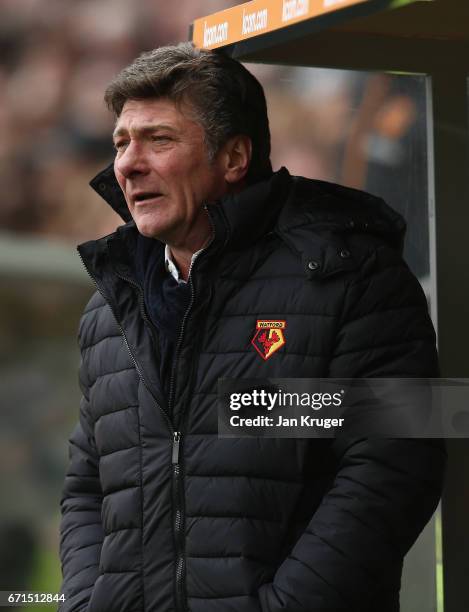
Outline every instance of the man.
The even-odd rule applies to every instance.
[[[115,79],[106,92],[106,101],[115,114],[115,162],[91,183],[127,223],[107,237],[80,245],[79,252],[98,289],[86,307],[80,326],[82,400],[79,423],[70,439],[71,458],[62,501],[61,552],[66,600],[62,611],[243,612],[326,611],[397,612],[402,559],[434,511],[440,495],[445,456],[438,442],[407,439],[318,440],[261,438],[222,439],[217,436],[216,392],[218,378],[315,377],[422,377],[438,375],[435,340],[423,292],[400,256],[404,221],[378,198],[331,184],[291,176],[285,168],[273,173],[269,160],[270,139],[263,88],[242,65],[218,53],[197,50],[187,43],[145,53]],[[277,350],[261,356],[251,342],[259,320],[286,320],[285,343]]]

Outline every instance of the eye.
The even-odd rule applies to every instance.
[[[161,134],[157,135],[153,135],[150,139],[154,142],[164,142],[172,140],[170,139],[172,138],[168,135],[164,135]]]
[[[114,142],[114,149],[119,152],[120,151],[124,149],[127,146],[128,142],[129,141],[122,140],[118,140]]]

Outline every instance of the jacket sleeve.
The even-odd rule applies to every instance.
[[[333,483],[290,553],[277,570],[271,583],[262,586],[259,595],[263,612],[350,612],[381,609],[376,598],[378,592],[384,592],[393,579],[392,589],[399,588],[402,559],[434,512],[441,494],[446,456],[445,447],[440,439],[364,439],[333,440],[332,449],[336,467]],[[426,300],[419,284],[400,257],[393,255],[388,247],[380,247],[366,260],[359,273],[347,288],[334,353],[330,363],[329,376],[333,378],[377,377],[437,377],[438,371],[434,330],[428,314]]]
[[[86,610],[94,584],[99,574],[99,564],[103,535],[101,519],[101,510],[103,497],[99,477],[97,452],[89,412],[89,402],[86,394],[87,384],[85,377],[85,368],[82,360],[80,368],[80,385],[83,395],[81,400],[79,421],[69,439],[69,465],[66,475],[61,502],[60,552],[63,580],[61,591],[65,596],[65,602],[59,606],[60,612],[76,612]]]

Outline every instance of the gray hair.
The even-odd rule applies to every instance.
[[[188,103],[196,121],[203,127],[209,160],[213,160],[216,154],[230,137],[240,134],[248,135],[252,143],[252,157],[247,176],[249,183],[268,177],[272,172],[270,157],[270,135],[265,96],[261,84],[241,63],[218,51],[198,50],[190,41],[173,46],[164,46],[142,54],[131,64],[122,70],[106,89],[104,101],[118,118],[126,101],[153,98],[166,98],[177,104]]]

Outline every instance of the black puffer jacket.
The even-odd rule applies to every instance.
[[[431,515],[439,500],[445,455],[437,440],[350,440],[345,444],[332,440],[282,439],[218,439],[216,397],[218,377],[424,377],[437,375],[435,338],[422,289],[399,256],[405,223],[379,199],[360,192],[317,181],[291,177],[284,168],[267,181],[207,207],[216,235],[209,248],[196,260],[191,276],[192,299],[181,328],[170,400],[160,393],[157,333],[148,318],[132,264],[137,234],[110,167],[92,183],[127,222],[111,235],[79,246],[80,253],[98,288],[85,310],[78,332],[82,355],[80,378],[83,395],[79,422],[70,439],[71,460],[62,497],[61,555],[66,599],[62,611],[117,612],[250,612],[397,611],[402,559]],[[286,344],[265,362],[251,344],[258,319],[286,319]]]

